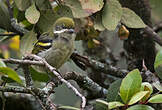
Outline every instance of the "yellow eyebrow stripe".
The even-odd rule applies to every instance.
[[[44,46],[51,46],[51,43],[46,43],[38,42],[37,45]]]

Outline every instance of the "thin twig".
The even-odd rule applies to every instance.
[[[34,96],[41,106],[43,110],[47,110],[43,104],[43,103],[37,95],[32,91],[29,92]]]
[[[48,94],[49,94],[47,90],[43,89],[33,88],[28,88],[13,86],[0,86],[0,91],[3,92],[8,92],[19,93],[32,94],[40,104],[42,106],[43,110],[47,110],[45,106],[46,106],[46,102],[44,105],[43,103],[38,96],[43,96],[40,98],[42,98]],[[55,93],[53,91],[49,91],[51,93]],[[56,110],[54,109],[49,109],[52,110]],[[51,102],[50,102],[51,104],[53,103]],[[47,106],[49,106],[48,104]]]
[[[3,91],[2,93],[1,91],[2,95],[2,102],[3,106],[2,104],[2,110],[5,110],[5,103],[6,105],[5,101],[6,103],[6,98]],[[6,83],[4,83],[3,82],[2,87],[5,87]]]
[[[22,66],[24,73],[26,85],[26,87],[32,87],[33,85],[32,79],[31,75],[29,71],[29,65],[27,63],[26,65],[22,65]]]
[[[115,67],[111,65],[105,64],[95,60],[93,60],[85,56],[82,56],[75,52],[76,53],[73,53],[71,57],[73,60],[73,57],[76,61],[76,59],[87,67],[88,67],[97,71],[103,72],[103,73],[111,75],[116,77],[120,77],[121,78],[126,76],[128,72],[127,70],[122,69]]]
[[[52,101],[48,96],[47,100],[47,104],[45,104],[49,106],[49,109],[56,110],[57,110],[57,104],[56,106],[53,102],[52,104]]]
[[[41,94],[44,95],[40,97],[42,97],[43,103],[46,103],[44,104],[46,109],[55,110],[57,110],[57,106],[54,104],[50,98],[51,93],[55,92],[54,91],[54,88],[57,86],[52,82],[50,82],[46,85],[47,86],[42,89],[44,90],[46,94]]]
[[[157,43],[161,46],[162,46],[162,39],[153,29],[148,26],[147,27],[143,29],[144,34],[148,34],[147,35],[146,37],[150,37]]]
[[[148,70],[147,71],[141,72],[142,78],[145,82],[154,83],[156,82],[160,83],[160,81],[158,77],[153,73]]]
[[[5,110],[6,98],[4,94],[4,92],[2,92],[2,101],[3,105],[2,106],[2,110]]]
[[[1,59],[3,62],[15,64],[26,64],[37,65],[44,66],[50,71],[61,81],[67,85],[67,87],[72,89],[75,93],[77,95],[82,99],[81,109],[83,110],[85,108],[86,102],[86,98],[72,85],[70,84],[72,83],[70,83],[61,77],[61,75],[57,72],[55,68],[54,68],[45,61],[45,60],[38,56],[34,55],[29,55],[28,57],[37,60],[35,61],[25,60],[11,59]]]
[[[53,73],[59,80],[67,85],[67,87],[72,89],[76,95],[80,97],[82,100],[81,106],[81,110],[83,110],[85,108],[86,102],[86,98],[72,85],[70,84],[72,83],[70,83],[63,78],[62,77],[56,70],[55,68],[48,64],[45,60],[38,56],[34,55],[30,55],[27,57],[30,57],[36,60],[42,61],[47,69]]]
[[[47,92],[47,91],[43,89],[33,88],[28,88],[13,86],[0,86],[0,91],[4,92],[8,92],[21,93],[30,94],[30,92],[31,90],[35,92],[37,94],[41,94],[39,93],[43,94],[46,94]],[[51,93],[54,93],[52,90]]]
[[[13,12],[10,2],[10,0],[6,0],[6,3],[7,5],[10,18],[10,23],[11,25],[9,29],[7,30],[14,32],[14,33],[18,33],[18,35],[22,35],[21,36],[25,34],[24,32],[28,32],[26,31],[25,30],[25,29],[17,24],[16,25],[16,21],[13,16]]]
[[[33,85],[32,80],[31,74],[29,72],[29,64],[32,65],[40,65],[40,66],[45,64],[42,63],[37,61],[23,60],[13,59],[9,58],[11,59],[0,59],[4,62],[7,63],[18,64],[22,64],[22,67],[24,72],[26,84],[26,87],[31,87]]]
[[[39,61],[23,60],[15,59],[10,58],[8,59],[1,59],[2,61],[6,63],[17,64],[28,64],[33,65],[44,66],[44,63]]]
[[[1,33],[0,36],[14,36],[19,34],[16,33],[6,33],[8,34]]]
[[[13,18],[13,12],[11,8],[10,1],[8,0],[6,0],[7,5],[10,17],[11,18]]]
[[[66,80],[72,80],[76,81],[79,86],[91,92],[92,95],[98,97],[105,97],[106,96],[108,91],[106,91],[108,90],[102,87],[98,84],[96,83],[87,76],[84,76],[78,73],[74,72],[69,72],[67,73],[63,76]]]
[[[162,31],[162,21],[160,22],[153,27],[153,30],[157,33],[160,31]]]
[[[17,24],[16,20],[17,19],[13,18],[13,11],[11,7],[10,2],[9,0],[6,0],[7,5],[9,13],[11,25],[11,29],[10,32],[11,30],[16,33],[17,33],[22,36],[23,35],[29,31],[27,30],[23,27]]]
[[[16,34],[17,32],[21,35],[23,35],[28,32],[30,32],[28,30],[21,26],[17,23],[15,18],[12,18],[11,20],[11,24],[13,28],[17,31]]]
[[[5,92],[10,92],[19,93],[23,93],[30,94],[30,91],[28,87],[28,89],[23,87],[9,86],[7,86],[3,87],[5,86],[0,86],[0,91]]]

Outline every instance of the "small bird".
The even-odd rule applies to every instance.
[[[69,58],[74,50],[74,43],[76,35],[76,34],[74,30],[75,24],[73,20],[73,19],[66,17],[62,17],[55,21],[53,30],[53,34],[47,33],[43,34],[39,37],[38,41],[35,45],[33,50],[32,53],[37,55],[45,59],[49,64],[57,69],[59,69]],[[47,72],[46,69],[39,66],[33,66],[33,68],[37,70],[37,71],[42,73]]]

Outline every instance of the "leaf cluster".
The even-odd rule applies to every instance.
[[[101,108],[101,107],[105,110],[117,108],[119,109],[124,108],[127,110],[156,110],[147,104],[152,103],[162,103],[162,94],[157,94],[159,93],[153,94],[153,88],[151,84],[147,82],[142,82],[142,78],[138,69],[136,69],[128,73],[126,77],[121,81],[122,80],[118,80],[111,84],[111,85],[108,90],[107,99],[107,101],[101,100],[100,99],[96,100],[97,106],[100,106],[100,110]],[[156,84],[156,88],[157,86],[158,84]],[[160,85],[158,86],[159,88],[160,86]]]
[[[13,31],[13,28],[12,28],[10,19],[11,17],[10,13],[13,13],[13,16],[18,22],[21,25],[25,28],[39,35],[50,31],[53,29],[53,25],[58,18],[61,17],[69,17],[74,19],[76,25],[76,29],[78,33],[77,36],[76,40],[88,40],[88,47],[91,48],[95,47],[95,46],[100,44],[101,43],[94,38],[98,37],[100,32],[106,30],[104,29],[110,30],[112,31],[116,29],[118,25],[123,24],[128,27],[131,28],[142,28],[146,27],[146,26],[140,17],[137,15],[130,9],[121,6],[121,5],[118,0],[108,0],[105,2],[102,0],[57,0],[53,2],[51,2],[48,0],[11,0],[11,5],[13,12],[9,12],[9,11],[5,2],[4,1],[0,1],[0,20],[4,22],[0,22],[0,27],[8,31]],[[37,35],[33,34],[29,36],[31,37],[30,41],[24,42],[23,38],[22,40],[22,44],[29,45],[29,47],[33,47],[31,42],[35,42],[36,36]],[[24,35],[24,37],[29,35],[30,34],[26,33],[28,35]],[[23,46],[19,47],[23,49]],[[28,49],[31,50],[32,48]]]

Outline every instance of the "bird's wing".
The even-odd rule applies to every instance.
[[[50,48],[51,46],[52,48],[52,39],[38,39],[38,41],[36,42],[32,51],[33,54],[37,54]]]

